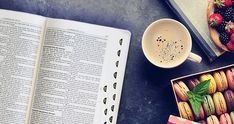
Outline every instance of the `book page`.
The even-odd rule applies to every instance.
[[[0,124],[8,124],[12,123],[17,124],[22,124],[27,123],[27,119],[30,109],[31,99],[34,87],[33,83],[35,78],[37,61],[39,54],[38,55],[40,44],[42,39],[43,29],[45,22],[45,18],[40,16],[18,12],[4,10],[0,10],[0,72]]]
[[[47,22],[45,38],[38,80],[33,105],[33,111],[31,117],[31,123],[48,123],[65,124],[63,123],[72,124],[76,123],[79,124],[100,124],[105,122],[104,111],[107,106],[104,106],[103,101],[104,96],[103,87],[104,86],[113,82],[113,76],[116,60],[117,52],[119,48],[119,42],[120,38],[130,38],[130,33],[124,30],[110,28],[78,22],[54,19],[48,18]],[[127,58],[127,50],[129,43],[126,42],[126,48],[122,52],[126,53],[122,55],[125,61],[121,61],[120,64],[122,68],[119,74],[119,80],[123,81],[124,70]],[[121,94],[121,89],[116,93]],[[118,96],[117,102],[119,102],[120,96]],[[109,94],[105,94],[107,99]],[[118,110],[118,104],[115,109]],[[121,87],[121,84],[117,87]]]

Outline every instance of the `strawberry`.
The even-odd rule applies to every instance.
[[[234,45],[230,40],[227,44],[227,48],[232,51],[234,51]]]
[[[230,37],[232,43],[234,44],[234,32]]]
[[[219,14],[213,14],[211,15],[210,16],[208,22],[211,27],[215,27],[221,24],[223,20],[222,16]]]
[[[231,6],[232,6],[232,0],[215,0],[214,4],[218,7],[220,8],[225,7],[225,8]]]
[[[230,34],[233,34],[234,32],[234,23],[230,21],[228,22],[227,23],[225,27],[226,32]]]

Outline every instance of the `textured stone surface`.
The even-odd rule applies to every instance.
[[[147,61],[143,54],[141,47],[141,37],[146,27],[152,22],[161,18],[176,18],[172,11],[167,6],[164,2],[164,0],[0,0],[0,8],[28,12],[45,16],[68,19],[80,21],[119,28],[127,29],[132,32],[132,36],[126,72],[118,120],[118,124],[165,124],[170,114],[178,115],[172,90],[170,84],[170,79],[180,76],[214,68],[234,63],[234,56],[230,54],[226,54],[210,65],[207,59],[197,46],[195,43],[193,46],[193,52],[200,54],[204,58],[201,64],[197,64],[187,61],[182,65],[174,69],[166,70],[155,67]]]

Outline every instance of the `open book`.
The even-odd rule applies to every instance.
[[[30,14],[5,10],[0,10],[0,102],[0,124],[12,123],[25,124],[31,123],[50,124],[103,124],[116,123],[117,116],[119,105],[128,50],[130,39],[130,32],[125,30],[117,29],[101,26],[67,20],[48,18]]]

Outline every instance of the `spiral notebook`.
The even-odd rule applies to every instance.
[[[26,124],[31,123],[52,124],[116,124],[120,100],[129,45],[131,35],[129,31],[68,20],[50,18],[31,14],[6,10],[0,10],[0,100],[0,123],[13,123]]]
[[[212,40],[210,36],[209,30],[207,24],[208,26],[207,19],[207,14],[208,0],[192,0],[194,1],[188,0],[166,0],[169,6],[173,11],[185,25],[190,31],[190,32],[195,40],[195,41],[200,47],[207,56],[211,62],[213,61],[224,53],[224,51],[217,47]]]

